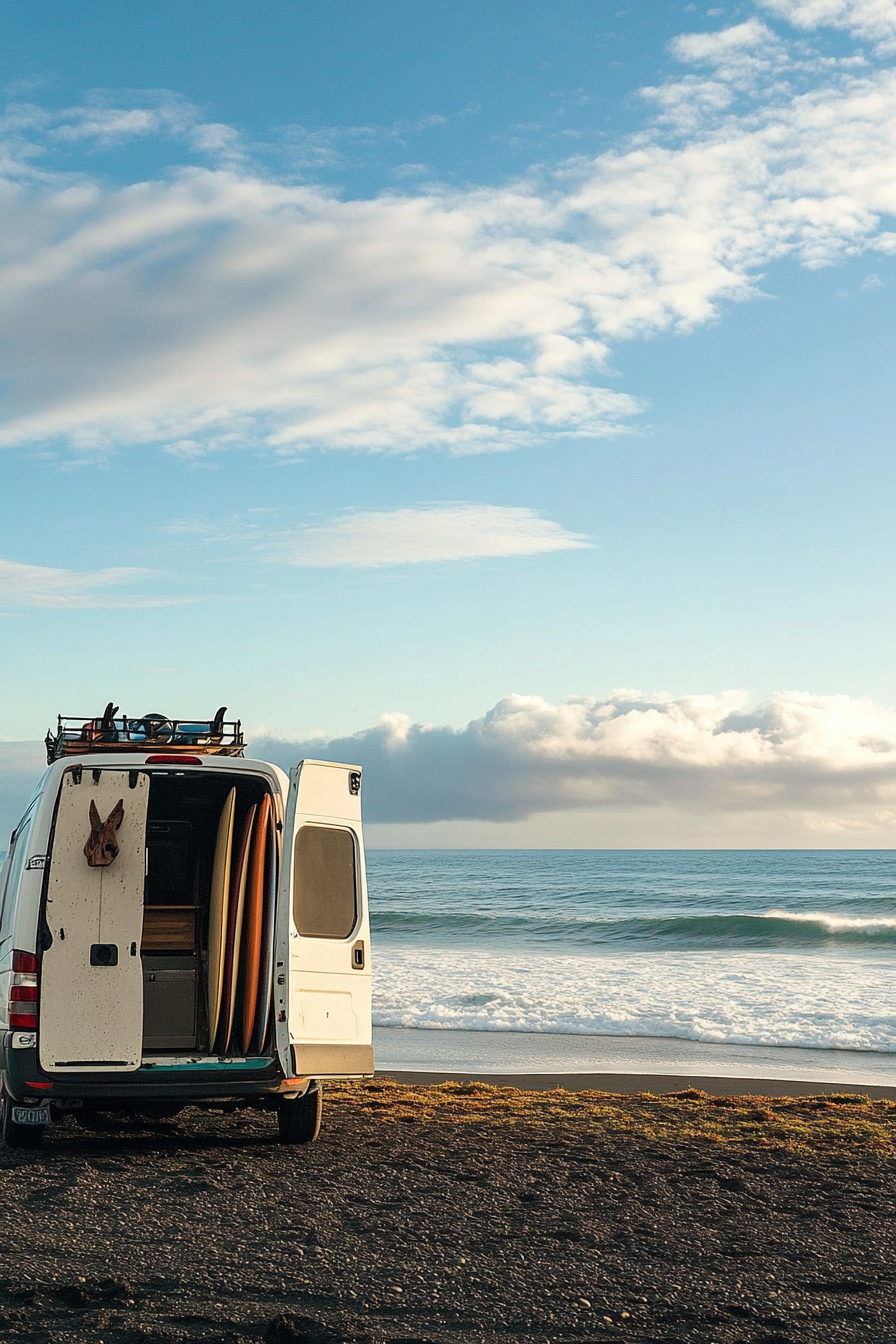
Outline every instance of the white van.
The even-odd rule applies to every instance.
[[[66,1111],[87,1125],[96,1111],[165,1117],[191,1104],[224,1110],[244,1106],[276,1110],[284,1143],[316,1139],[320,1124],[322,1079],[368,1077],[373,1071],[369,930],[360,798],[361,771],[354,766],[304,759],[287,775],[274,764],[244,758],[241,727],[218,716],[207,722],[116,718],[111,704],[101,720],[63,719],[47,740],[49,765],[12,836],[0,875],[0,1063],[3,1137],[12,1146],[33,1146]]]

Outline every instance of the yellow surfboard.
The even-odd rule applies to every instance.
[[[232,854],[236,789],[231,788],[224,805],[219,823],[213,868],[208,933],[208,1006],[210,1047],[214,1041],[218,1027],[222,996]]]

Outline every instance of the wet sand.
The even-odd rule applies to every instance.
[[[595,1080],[637,1077],[669,1079],[666,1091],[685,1084],[680,1080],[730,1082],[732,1088],[764,1089],[764,1084],[787,1082],[799,1088],[835,1086],[841,1090],[863,1090],[872,1087],[896,1090],[896,1054],[871,1050],[767,1046],[736,1042],[712,1043],[679,1038],[569,1035],[504,1031],[471,1031],[375,1027],[374,1038],[378,1069],[387,1074],[496,1078],[510,1082],[519,1077],[587,1075]]]
[[[505,1342],[784,1344],[788,1340],[884,1344],[896,1336],[896,1104],[848,1096],[785,1099],[706,1096],[696,1089],[659,1097],[450,1084],[422,1089],[387,1080],[328,1089],[322,1138],[307,1148],[280,1146],[273,1117],[249,1112],[213,1116],[190,1109],[168,1124],[123,1126],[96,1133],[67,1122],[36,1152],[0,1151],[0,1239],[5,1261],[0,1289],[0,1339],[17,1343],[204,1344],[283,1344]]]

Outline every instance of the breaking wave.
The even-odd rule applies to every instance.
[[[374,934],[391,938],[405,937],[448,944],[498,942],[575,948],[656,947],[678,948],[703,947],[769,949],[784,947],[896,947],[896,918],[864,918],[816,912],[799,913],[778,909],[755,913],[672,915],[661,917],[644,915],[592,918],[566,916],[560,911],[523,915],[497,911],[491,914],[457,911],[419,912],[373,906]]]

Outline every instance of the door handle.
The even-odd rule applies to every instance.
[[[363,940],[359,940],[353,945],[351,953],[351,963],[353,969],[364,969],[365,965],[365,945]]]
[[[99,943],[90,946],[90,965],[108,967],[118,965],[118,947],[114,944],[105,944]]]

